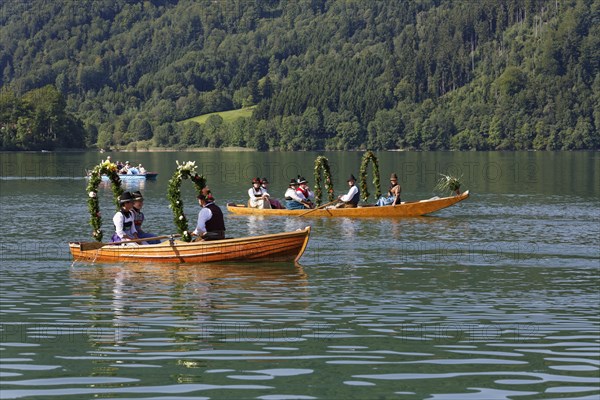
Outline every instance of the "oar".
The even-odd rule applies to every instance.
[[[299,215],[298,216],[300,217],[308,214],[312,212],[317,210],[322,209],[328,206],[338,202],[341,200],[337,199],[333,201],[320,206],[316,208],[310,210]]]
[[[176,234],[174,235],[168,235],[153,237],[136,239],[120,242],[110,242],[106,243],[100,242],[88,242],[80,243],[80,250],[85,251],[98,249],[108,245],[117,245],[125,243],[133,243],[146,241],[153,240],[165,239],[173,237],[178,237],[182,235]]]

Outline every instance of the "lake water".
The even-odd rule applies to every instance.
[[[66,242],[91,239],[83,173],[108,154],[88,153],[0,153],[0,259],[0,398],[50,399],[391,399],[600,399],[600,276],[600,154],[596,152],[566,153],[525,152],[453,153],[378,153],[383,185],[392,171],[398,173],[405,201],[430,198],[440,172],[462,176],[463,190],[470,189],[471,198],[432,216],[399,220],[377,219],[260,218],[225,215],[229,236],[242,236],[286,231],[312,225],[311,241],[299,264],[181,265],[169,266],[71,263]],[[175,169],[175,161],[195,160],[222,207],[228,202],[245,202],[252,176],[269,177],[272,194],[282,195],[289,179],[300,173],[313,182],[313,162],[318,153],[203,152],[199,153],[110,153],[113,160],[140,162],[160,174],[155,182],[127,184],[127,189],[141,189],[145,196],[146,230],[161,234],[175,233],[166,196],[167,181]],[[344,189],[348,174],[358,176],[361,153],[325,153],[332,165],[336,192]],[[109,186],[100,188],[105,234],[110,233],[113,208]],[[182,188],[187,215],[194,223],[198,210],[190,182]]]

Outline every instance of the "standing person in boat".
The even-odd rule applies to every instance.
[[[396,174],[392,173],[390,177],[390,186],[388,192],[386,196],[382,196],[377,202],[377,206],[381,206],[392,205],[392,206],[401,204],[401,187],[398,182],[398,178]]]
[[[135,216],[133,210],[133,196],[128,190],[119,196],[120,210],[114,215],[113,220],[115,227],[115,234],[113,234],[111,241],[117,243],[139,238],[138,236],[134,221]]]
[[[350,188],[347,194],[338,197],[338,199],[341,203],[335,206],[337,208],[357,208],[360,198],[360,192],[356,184],[356,178],[351,174],[347,181]]]
[[[225,225],[222,210],[214,203],[215,199],[210,192],[205,192],[197,196],[201,209],[198,216],[197,226],[192,233],[193,236],[198,236],[200,240],[219,240],[225,238]]]
[[[261,187],[261,179],[257,177],[252,180],[252,187],[248,190],[249,200],[249,207],[254,208],[267,209],[271,208],[269,200],[269,196],[268,192]]]
[[[133,205],[134,221],[136,230],[139,238],[145,238],[156,237],[157,235],[150,233],[142,231],[142,225],[145,219],[144,213],[141,210],[144,204],[144,199],[140,191],[132,192],[133,200]],[[151,240],[146,242],[149,244],[156,244],[160,243],[160,240]]]
[[[308,207],[308,203],[303,203],[304,199],[297,195],[296,191],[298,184],[296,179],[291,179],[287,189],[284,196],[286,201],[285,205],[287,209],[304,209]]]
[[[282,209],[284,208],[278,200],[276,199],[271,198],[269,194],[268,193],[268,188],[269,182],[267,178],[263,177],[261,181],[261,187],[266,194],[269,195],[268,201],[270,202],[271,208],[276,209]]]
[[[313,202],[310,198],[314,198],[314,193],[310,189],[307,181],[305,178],[298,175],[298,179],[297,180],[298,186],[296,189],[296,194],[303,200],[302,202],[306,208],[314,208]]]

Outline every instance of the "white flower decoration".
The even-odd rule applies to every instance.
[[[183,215],[180,215],[179,218],[179,220],[183,220]]]
[[[97,195],[97,193],[93,191],[90,191],[88,195],[91,198],[95,198]]]

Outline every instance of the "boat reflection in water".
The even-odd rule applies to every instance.
[[[241,264],[221,264],[129,264],[125,265],[107,264],[100,266],[76,267],[70,270],[71,278],[81,283],[73,288],[73,295],[81,300],[74,302],[74,306],[90,317],[86,326],[87,339],[94,347],[111,346],[123,346],[120,358],[141,357],[150,349],[161,352],[168,348],[168,353],[176,357],[183,356],[182,352],[213,349],[227,342],[249,342],[277,341],[277,337],[289,336],[290,325],[285,323],[285,319],[290,319],[290,323],[297,324],[297,318],[308,313],[308,279],[301,264],[280,263],[262,264],[253,263]]]
[[[148,181],[145,179],[138,179],[136,180],[121,180],[121,186],[126,190],[145,190]],[[111,189],[112,182],[108,180],[103,180],[99,183],[99,187],[109,190]],[[154,179],[148,182],[156,182]]]

